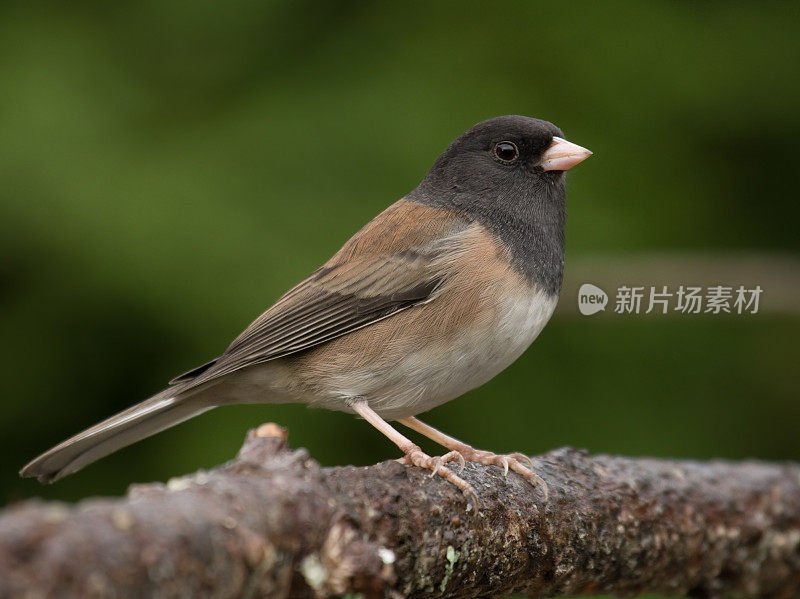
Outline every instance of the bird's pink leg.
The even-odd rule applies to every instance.
[[[411,464],[431,471],[431,476],[438,475],[455,485],[477,505],[477,497],[471,485],[461,478],[443,464],[453,460],[459,460],[463,469],[464,459],[458,451],[451,451],[443,456],[431,457],[421,451],[420,447],[399,432],[370,408],[365,401],[351,403],[351,408],[398,446],[405,455],[397,461],[407,465]]]
[[[523,454],[515,453],[504,455],[499,455],[492,452],[476,449],[446,434],[431,426],[426,424],[414,417],[398,419],[398,421],[444,447],[461,454],[466,461],[476,462],[486,465],[497,465],[503,468],[506,475],[510,469],[522,475],[534,486],[541,486],[546,500],[548,499],[548,486],[542,478],[533,472],[531,459]]]

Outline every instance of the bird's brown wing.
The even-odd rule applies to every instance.
[[[431,300],[447,275],[447,257],[453,253],[458,231],[463,229],[463,222],[452,217],[431,227],[429,218],[403,219],[404,225],[425,230],[415,232],[416,245],[402,249],[389,238],[375,235],[391,224],[391,220],[379,217],[353,238],[360,245],[355,251],[347,245],[325,265],[288,292],[235,339],[222,356],[175,379],[170,383],[181,385],[180,392],[247,367],[279,358],[311,348],[390,316],[409,307]]]

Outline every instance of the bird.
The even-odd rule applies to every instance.
[[[218,406],[239,403],[297,403],[355,414],[379,430],[402,451],[401,463],[425,469],[474,496],[474,491],[450,463],[476,462],[514,470],[536,486],[544,484],[527,456],[517,453],[503,455],[476,449],[419,420],[416,416],[486,383],[516,360],[538,336],[556,308],[564,270],[566,203],[565,172],[591,155],[591,151],[567,140],[560,129],[546,120],[510,114],[481,121],[454,140],[438,158],[417,187],[375,217],[349,239],[327,262],[283,295],[240,334],[220,356],[169,381],[168,388],[62,442],[27,464],[19,473],[49,484],[115,451]],[[444,455],[431,457],[391,423],[398,422],[449,450]]]

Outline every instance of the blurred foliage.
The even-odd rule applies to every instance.
[[[570,175],[567,269],[571,258],[598,252],[771,250],[797,253],[800,212],[793,171],[800,158],[800,90],[797,4],[764,2],[504,2],[228,2],[6,2],[0,4],[0,319],[4,397],[0,405],[0,501],[36,496],[69,499],[122,492],[130,482],[163,479],[224,461],[237,451],[246,429],[268,420],[290,427],[292,445],[307,447],[322,464],[366,464],[398,455],[380,434],[348,415],[308,410],[301,406],[241,406],[218,409],[120,452],[49,488],[16,477],[19,466],[56,442],[160,389],[168,378],[218,354],[241,329],[292,284],[319,265],[371,216],[415,186],[448,141],[479,120],[508,112],[539,116],[561,125],[569,138],[596,153]],[[797,318],[760,316],[597,320],[557,316],[522,359],[484,387],[432,412],[426,420],[480,447],[535,453],[566,444],[628,455],[800,459]]]

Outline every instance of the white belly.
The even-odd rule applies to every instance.
[[[331,409],[343,409],[341,400],[342,396],[365,398],[373,409],[386,419],[396,419],[418,414],[455,398],[485,383],[514,362],[529,346],[539,334],[553,313],[558,299],[539,292],[520,297],[506,299],[497,311],[498,316],[480,330],[473,330],[437,347],[430,346],[408,354],[391,369],[378,374],[374,371],[352,372],[340,380],[339,401],[316,401],[312,403]]]

